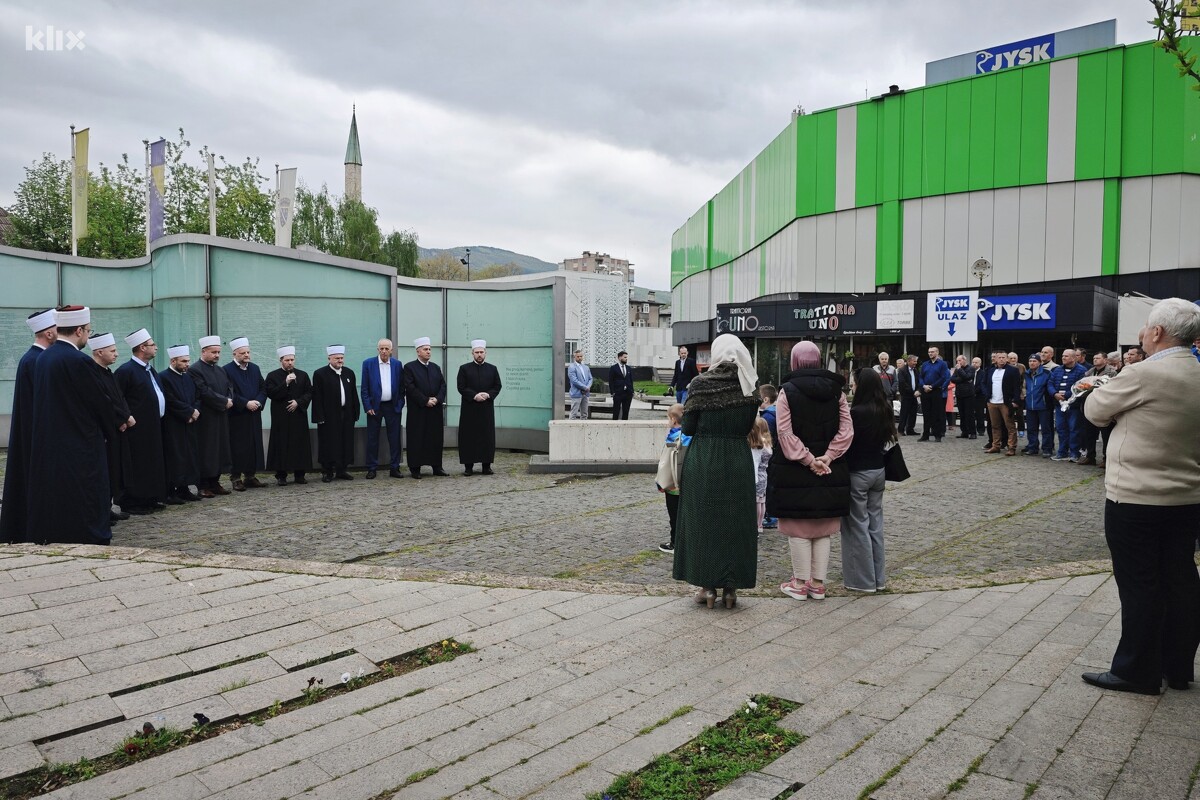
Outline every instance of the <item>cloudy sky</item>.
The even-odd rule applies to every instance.
[[[777,135],[798,103],[813,111],[923,82],[924,62],[1114,17],[1119,43],[1153,39],[1148,0],[871,0],[680,2],[673,0],[558,0],[354,2],[140,2],[0,1],[0,206],[8,206],[26,167],[46,151],[68,155],[68,126],[91,127],[92,162],[114,162],[123,152],[142,163],[141,141],[185,130],[196,149],[203,144],[229,159],[257,156],[268,174],[275,163],[296,167],[306,183],[342,192],[343,160],[352,103],[357,105],[364,164],[364,201],[378,208],[383,228],[414,228],[427,248],[490,244],[556,262],[588,248],[635,261],[639,285],[667,288],[671,233]],[[25,29],[49,26],[83,35],[84,50],[27,51]]]

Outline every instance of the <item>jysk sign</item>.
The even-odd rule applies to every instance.
[[[993,72],[1017,66],[1049,60],[1054,57],[1055,34],[1048,34],[1043,36],[1003,45],[976,52],[976,74]]]
[[[975,289],[970,291],[930,292],[927,297],[926,334],[927,341],[934,342],[960,341],[973,342],[978,340],[978,328],[977,315],[978,293]]]
[[[1052,329],[1056,327],[1056,295],[1052,294],[1039,295],[980,297],[978,301],[978,326],[981,331]]]

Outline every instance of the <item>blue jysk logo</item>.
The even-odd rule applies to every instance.
[[[1054,59],[1054,33],[1045,36],[1004,45],[976,52],[976,74],[993,72],[1017,66]]]

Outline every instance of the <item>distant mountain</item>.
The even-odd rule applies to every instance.
[[[537,273],[557,270],[557,265],[530,256],[499,248],[483,246],[470,246],[470,260],[472,269],[515,262],[526,273]],[[420,258],[432,257],[442,253],[449,253],[457,258],[465,258],[466,246],[442,249],[430,248],[419,248]]]

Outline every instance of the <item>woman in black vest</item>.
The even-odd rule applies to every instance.
[[[842,389],[844,382],[841,376],[820,367],[820,353],[815,343],[804,341],[794,345],[791,354],[792,372],[785,378],[777,403],[778,448],[774,452],[768,470],[767,513],[779,518],[779,532],[788,536],[794,577],[779,587],[783,593],[798,600],[824,599],[831,536],[840,530],[841,519],[849,511],[850,481],[848,468],[842,457],[850,445],[853,435],[850,412]]]
[[[756,421],[759,402],[756,373],[747,349],[735,335],[723,334],[712,343],[710,367],[690,382],[682,423],[682,434],[693,437],[683,464],[672,577],[699,587],[696,601],[714,607],[716,587],[722,587],[725,608],[736,605],[736,589],[755,587],[757,562],[757,528],[756,477],[747,438]]]

